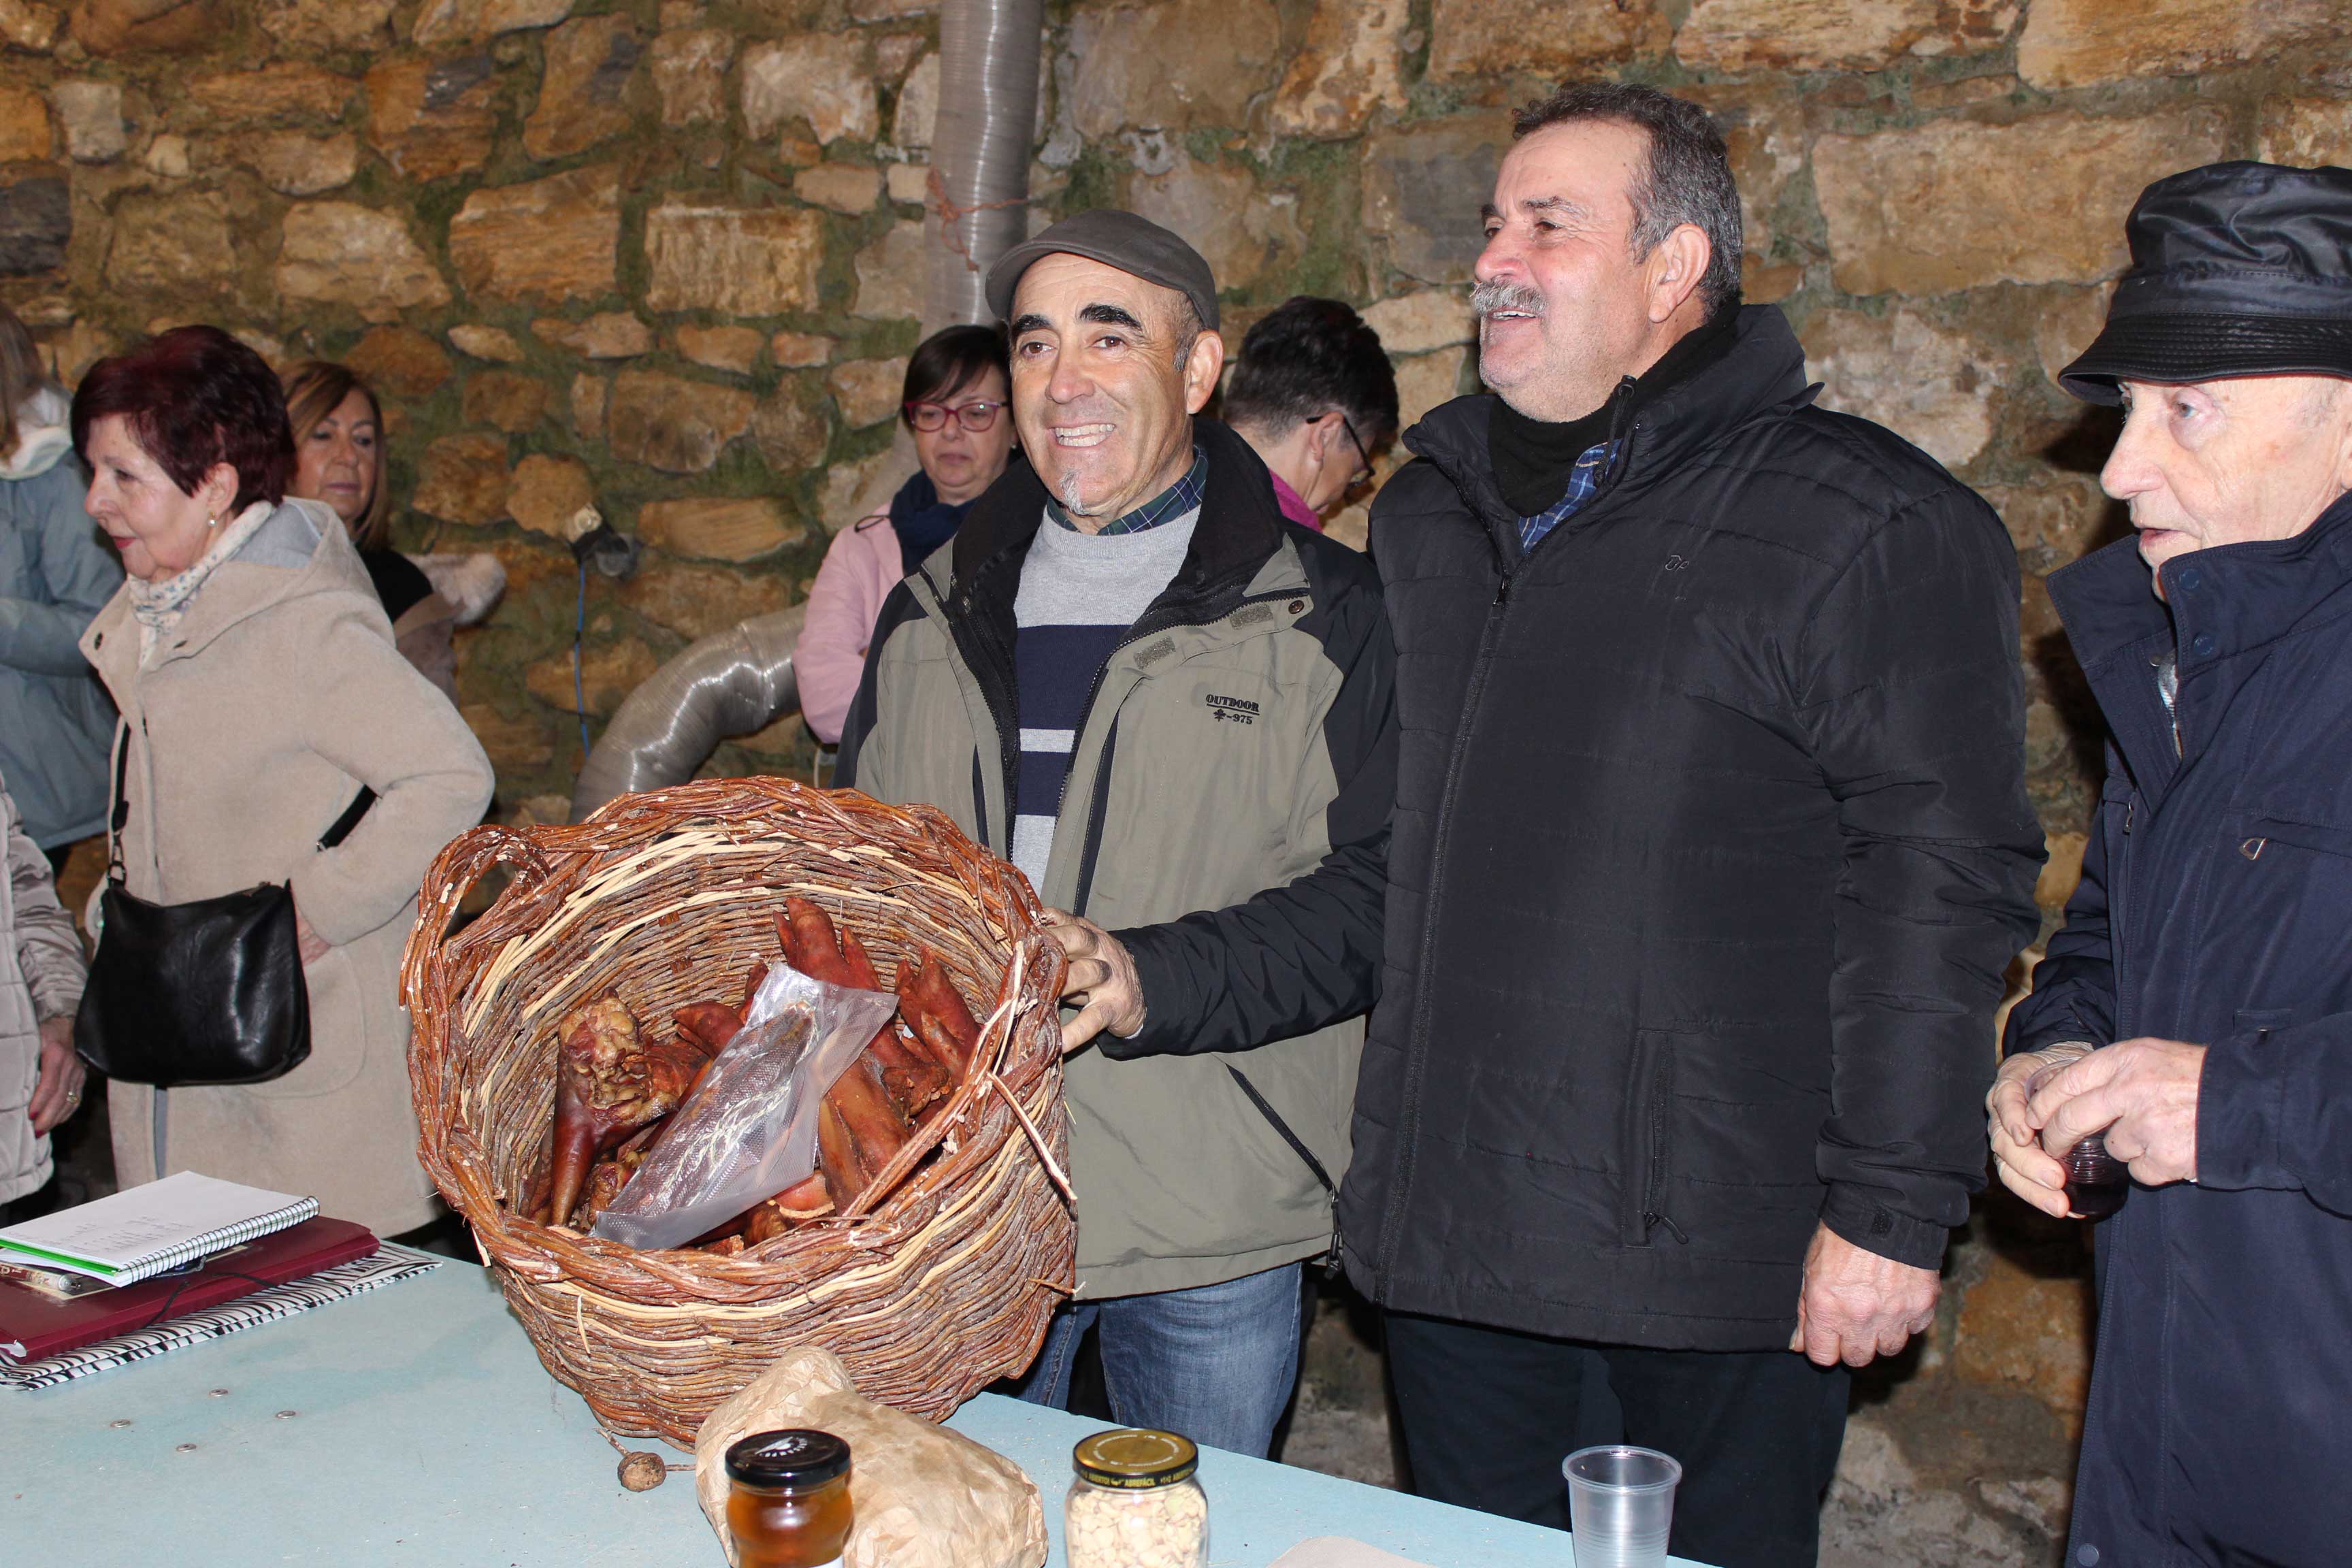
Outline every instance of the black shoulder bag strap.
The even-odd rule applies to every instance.
[[[338,847],[356,827],[379,797],[372,787],[363,784],[359,794],[342,814],[321,835],[317,843],[321,850]]]
[[[125,879],[119,842],[128,820],[128,805],[126,789],[129,722],[127,719],[120,721],[116,744],[113,788],[114,798],[110,818],[108,879],[118,885]]]
[[[119,842],[128,820],[127,768],[129,722],[121,721],[115,751],[114,801],[110,821],[108,879],[120,883],[125,879]],[[321,834],[318,841],[320,849],[331,849],[342,844],[379,798],[373,786],[364,785],[341,815]]]
[[[109,821],[108,844],[108,880],[116,889],[122,889],[126,879],[120,842],[128,821],[127,773],[129,719],[120,720],[114,751],[113,800]],[[154,1172],[160,1176],[167,1168],[168,1089],[160,1086],[151,1087],[151,1136]]]

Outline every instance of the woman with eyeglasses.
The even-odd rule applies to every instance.
[[[1372,476],[1372,454],[1394,436],[1399,420],[1395,375],[1376,332],[1350,306],[1334,300],[1297,295],[1273,310],[1248,329],[1223,396],[1223,416],[1268,466],[1285,517],[1320,531],[1323,514]]]
[[[908,359],[900,415],[912,434],[921,468],[895,495],[887,511],[865,518],[836,533],[809,594],[803,627],[793,662],[805,720],[821,741],[835,744],[858,687],[872,631],[888,591],[952,537],[974,500],[1003,472],[1013,453],[1016,436],[1008,406],[1008,359],[1003,333],[992,327],[964,325],[947,328],[925,340]]]

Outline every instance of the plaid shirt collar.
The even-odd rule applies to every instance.
[[[1520,519],[1519,525],[1522,557],[1528,553],[1543,537],[1586,505],[1595,494],[1615,447],[1613,442],[1604,441],[1587,449],[1573,465],[1566,491],[1559,501],[1542,512]]]
[[[1192,467],[1173,486],[1142,505],[1109,521],[1096,531],[1098,537],[1138,532],[1163,524],[1201,506],[1205,486],[1206,455],[1195,445]],[[1066,514],[1060,504],[1048,494],[1047,513],[1059,526],[1077,531],[1077,526]]]

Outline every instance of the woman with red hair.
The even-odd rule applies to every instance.
[[[110,1089],[118,1174],[126,1186],[182,1168],[320,1199],[322,1210],[391,1235],[434,1222],[436,1200],[415,1157],[417,1131],[405,1073],[408,1023],[398,1004],[396,969],[424,871],[446,841],[478,820],[492,794],[490,764],[457,712],[399,654],[370,578],[332,508],[286,496],[296,454],[279,381],[255,352],[214,327],[182,327],[91,367],[72,402],[72,437],[92,476],[85,508],[119,550],[129,578],[85,633],[81,646],[124,715],[119,740],[128,816],[117,843],[129,893],[166,905],[215,897],[268,882],[291,884],[310,1001],[311,1055],[290,1073],[262,1084],[172,1089],[165,1121],[144,1086]],[[377,799],[336,847],[318,841],[365,788]]]

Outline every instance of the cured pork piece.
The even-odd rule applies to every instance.
[[[635,1016],[611,993],[566,1015],[560,1027],[549,1211],[560,1219],[576,1207],[593,1161],[677,1109],[709,1060],[698,1047],[668,1040],[646,1042]]]

